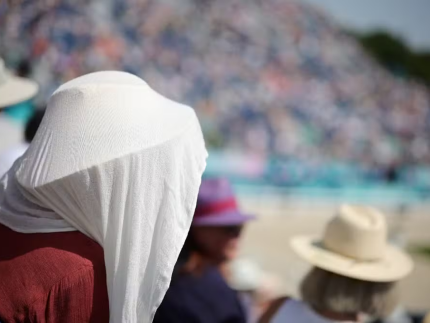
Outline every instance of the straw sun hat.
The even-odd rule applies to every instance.
[[[327,225],[323,237],[299,236],[292,239],[291,244],[293,250],[303,259],[316,267],[344,276],[366,281],[387,282],[399,280],[408,274],[413,269],[413,263],[407,255],[397,248],[387,244],[387,228],[385,217],[378,211],[370,207],[360,206],[342,205],[336,215]]]
[[[38,90],[38,86],[35,82],[28,79],[15,76],[10,72],[6,68],[3,60],[0,57],[0,109],[5,107],[19,103],[27,100],[31,98],[36,94]]]

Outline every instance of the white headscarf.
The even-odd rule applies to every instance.
[[[193,110],[163,97],[154,91],[140,78],[124,72],[99,72],[80,77],[61,86],[51,97],[42,123],[29,149],[2,179],[0,185],[0,222],[17,232],[54,232],[79,230],[98,242],[104,249],[110,307],[110,322],[151,322],[154,315],[169,285],[173,268],[190,227],[207,155],[199,123]]]

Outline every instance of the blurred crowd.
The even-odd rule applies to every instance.
[[[192,0],[183,1],[123,0],[93,1],[73,0],[23,0],[0,5],[0,53],[12,66],[23,59],[30,60],[34,68],[33,75],[42,86],[38,100],[43,102],[60,83],[88,72],[106,69],[124,70],[141,76],[156,89],[168,97],[193,106],[199,114],[208,146],[264,156],[292,157],[316,164],[339,160],[347,163],[352,162],[368,168],[386,168],[430,164],[430,99],[428,90],[421,84],[393,77],[366,56],[358,44],[324,13],[301,2],[281,0],[240,0],[218,1]]]
[[[282,278],[266,271],[250,258],[242,258],[240,244],[244,230],[259,219],[255,214],[244,212],[230,183],[226,178],[203,175],[208,154],[199,120],[193,108],[168,99],[147,85],[143,79],[124,71],[101,71],[80,76],[62,85],[50,96],[47,109],[35,110],[31,100],[37,93],[39,85],[17,69],[17,74],[9,70],[0,57],[0,143],[10,145],[7,150],[0,149],[0,244],[8,247],[0,250],[0,322],[25,322],[30,321],[84,323],[88,322],[223,323],[428,323],[423,311],[409,312],[401,301],[402,292],[399,283],[414,271],[414,261],[407,253],[401,227],[389,229],[385,216],[372,206],[341,204],[319,235],[297,234],[288,238],[291,250],[306,263],[308,270],[304,277],[294,281],[299,293],[287,294],[281,291]],[[288,256],[285,236],[269,245],[259,239],[257,246],[272,254],[295,271],[299,269]],[[23,139],[10,142],[11,126],[24,130]],[[261,170],[263,163],[253,165],[244,161],[242,173]],[[386,176],[392,180],[398,176],[394,169]],[[282,209],[291,215],[294,209]]]

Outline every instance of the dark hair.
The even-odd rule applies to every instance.
[[[29,61],[27,60],[22,60],[17,67],[16,72],[17,75],[21,77],[28,77],[31,75],[32,71],[31,65]]]
[[[192,252],[197,251],[198,249],[190,229],[184,244],[181,250],[180,254],[178,258],[178,263],[179,265],[185,263],[189,258]]]
[[[31,143],[36,133],[43,118],[45,111],[44,109],[40,110],[40,109],[35,112],[29,121],[26,126],[25,133],[25,138],[26,142]]]

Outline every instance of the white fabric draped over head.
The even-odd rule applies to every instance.
[[[140,78],[124,72],[98,72],[80,77],[61,86],[51,97],[42,123],[29,149],[2,179],[0,185],[0,222],[15,231],[27,233],[71,231],[78,230],[100,243],[104,250],[110,307],[110,322],[150,322],[168,287],[174,266],[189,229],[194,211],[207,155],[200,126],[193,109],[169,100],[154,91]]]

